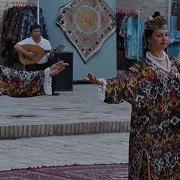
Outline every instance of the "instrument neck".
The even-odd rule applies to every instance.
[[[44,50],[44,53],[48,53],[52,51],[50,50]]]

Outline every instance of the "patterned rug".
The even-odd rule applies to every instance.
[[[115,32],[115,28],[116,24],[115,20],[115,16],[113,12],[110,8],[105,2],[104,0],[75,0],[70,3],[60,8],[59,14],[56,20],[56,22],[61,28],[65,33],[66,35],[76,48],[80,54],[84,61],[86,63],[89,59],[91,57],[99,50],[103,43],[111,34]]]
[[[6,171],[0,171],[0,180],[127,180],[128,174],[128,165],[126,164],[111,164],[107,165],[103,164],[98,164],[100,165],[79,165],[63,166],[49,167],[33,168],[21,169],[17,169]]]

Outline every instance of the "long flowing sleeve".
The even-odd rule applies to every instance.
[[[140,80],[141,74],[141,67],[140,63],[137,63],[126,71],[126,72],[119,76],[115,78],[108,79],[106,80],[105,97],[104,102],[109,104],[113,103],[117,104],[123,101],[128,101],[131,105],[136,97],[136,88]]]
[[[26,97],[37,96],[45,94],[51,94],[51,78],[49,75],[49,71],[48,69],[44,71],[37,71],[31,72],[23,71],[19,71],[2,66],[0,68],[0,91],[1,95],[8,95],[14,97]]]
[[[173,58],[172,60],[171,60],[173,64],[178,70],[179,73],[180,71],[180,59]]]

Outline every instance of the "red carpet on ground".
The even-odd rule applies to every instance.
[[[0,180],[127,180],[128,178],[128,165],[126,164],[99,164],[95,165],[79,165],[61,166],[49,167],[33,168],[21,169],[17,169],[6,171],[0,171]]]

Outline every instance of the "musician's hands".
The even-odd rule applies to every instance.
[[[54,76],[58,74],[64,70],[65,70],[65,69],[69,64],[68,63],[64,63],[64,61],[58,61],[57,63],[53,64],[50,68],[50,76]]]
[[[54,53],[52,52],[50,52],[48,58],[49,60],[53,60],[54,56]]]
[[[88,74],[85,78],[86,81],[90,83],[98,85],[102,85],[102,82],[97,79],[96,76],[93,75],[89,73]]]
[[[27,52],[26,55],[28,59],[33,59],[34,58],[36,54],[32,52]]]

